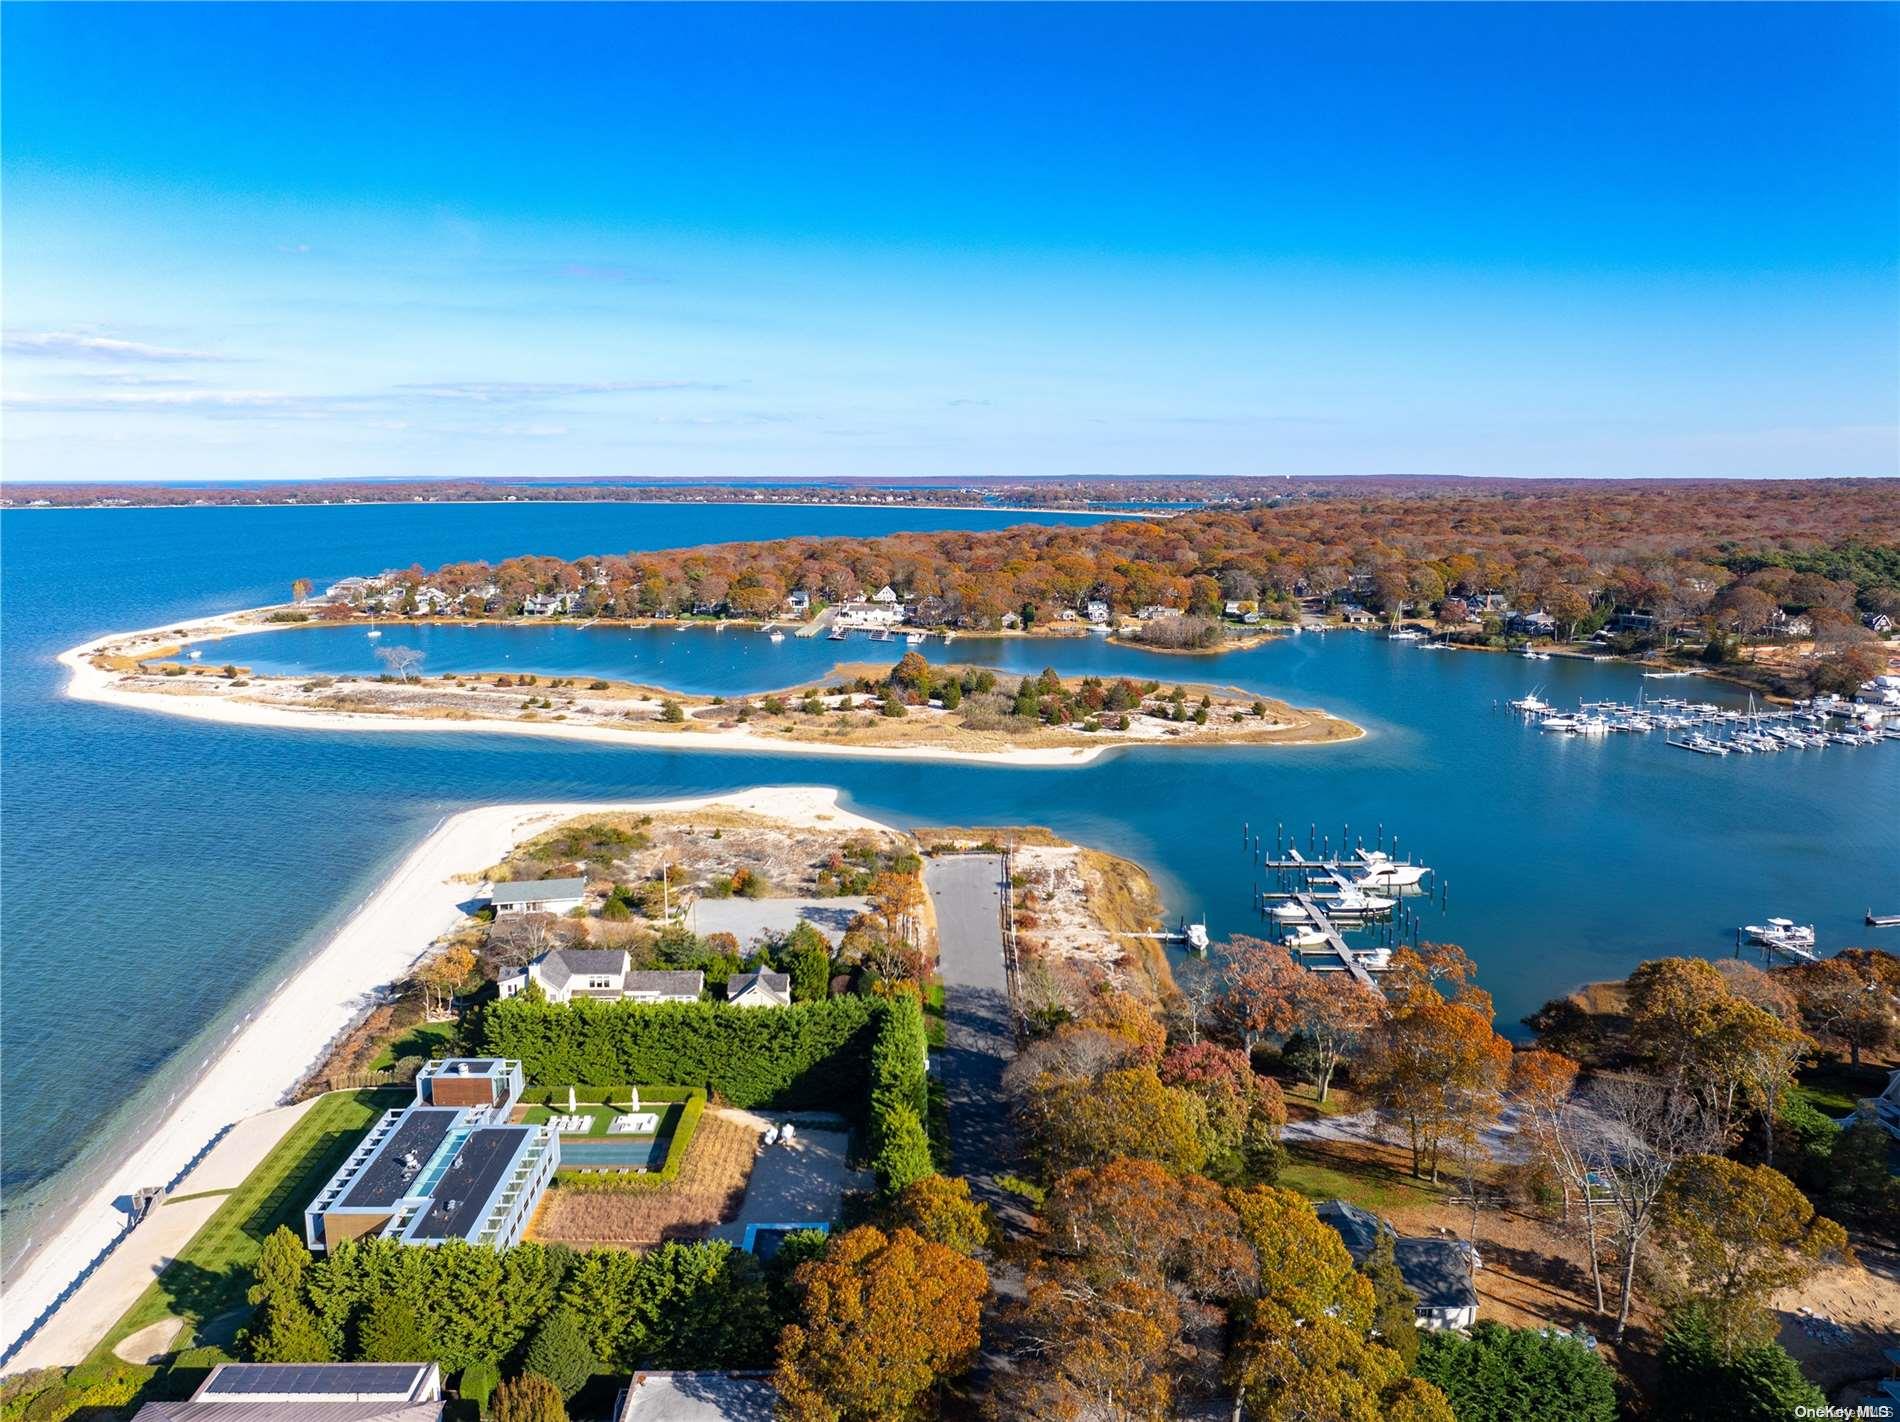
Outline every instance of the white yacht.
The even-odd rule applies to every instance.
[[[1554,706],[1544,701],[1535,689],[1526,696],[1512,700],[1509,704],[1511,708],[1525,714],[1540,715],[1554,711]]]
[[[770,634],[769,640],[776,643],[786,641],[786,636],[784,632],[774,629]]]
[[[1811,925],[1798,925],[1787,917],[1770,917],[1764,925],[1746,925],[1744,931],[1752,941],[1812,948],[1816,942],[1815,928]]]
[[[1309,925],[1294,929],[1284,934],[1281,940],[1284,946],[1295,950],[1325,946],[1328,942],[1327,936],[1315,927]]]
[[[925,634],[919,630],[913,630],[905,632],[904,639],[907,644],[915,645],[922,643],[925,639]]]
[[[1307,919],[1306,911],[1296,902],[1286,902],[1278,905],[1271,910],[1271,916],[1276,920],[1283,923],[1300,923]]]
[[[1407,641],[1420,641],[1424,639],[1424,634],[1414,628],[1397,628],[1387,633],[1388,640]]]
[[[1356,854],[1364,869],[1356,883],[1362,887],[1408,887],[1418,884],[1429,870],[1428,866],[1396,862],[1389,855],[1379,850],[1367,851],[1362,849]]]

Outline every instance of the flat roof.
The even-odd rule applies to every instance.
[[[459,1108],[412,1106],[405,1111],[399,1124],[357,1176],[346,1193],[333,1208],[390,1208],[405,1197],[448,1135],[460,1113]],[[413,1153],[415,1164],[412,1169],[404,1159]]]
[[[285,1397],[333,1398],[350,1401],[409,1400],[424,1383],[435,1365],[427,1363],[354,1363],[298,1364],[232,1363],[218,1365],[195,1393],[193,1400],[224,1398],[258,1400]]]
[[[481,1127],[470,1133],[435,1186],[429,1206],[406,1236],[413,1239],[472,1238],[484,1221],[483,1209],[509,1172],[518,1150],[534,1131],[528,1126]]]

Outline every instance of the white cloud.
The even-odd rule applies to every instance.
[[[396,387],[398,392],[436,399],[489,403],[508,403],[555,399],[583,395],[724,389],[721,385],[691,380],[650,380],[645,381],[549,382],[507,381],[430,382],[405,384]]]
[[[137,361],[159,363],[220,362],[227,358],[210,353],[77,332],[13,332],[6,333],[2,344],[6,353],[60,359]]]
[[[0,399],[6,408],[23,411],[92,412],[188,408],[228,409],[286,408],[297,399],[283,391],[181,389],[141,389],[79,395],[7,392]]]

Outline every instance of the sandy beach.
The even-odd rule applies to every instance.
[[[106,634],[61,653],[57,659],[70,672],[66,693],[70,698],[230,725],[309,731],[487,734],[524,736],[640,748],[974,763],[1025,768],[1071,768],[1084,766],[1129,745],[1162,743],[1162,728],[1102,743],[979,750],[930,745],[837,744],[773,738],[744,727],[674,732],[535,720],[385,714],[280,706],[216,695],[138,690],[125,686],[117,672],[93,664],[95,655],[142,658],[169,648],[282,629],[261,619],[271,608],[239,610],[138,631]],[[1328,744],[1364,736],[1364,728],[1351,727],[1352,735],[1291,739],[1276,743],[1285,746]]]
[[[93,1191],[70,1213],[64,1226],[5,1283],[0,1302],[5,1329],[0,1354],[10,1369],[80,1361],[182,1243],[151,1222],[127,1235],[122,1201],[140,1186],[177,1184],[216,1143],[219,1172],[241,1179],[275,1144],[284,1129],[233,1133],[236,1124],[278,1106],[348,1027],[373,1004],[382,987],[402,977],[435,940],[461,921],[476,891],[463,876],[501,860],[515,844],[574,815],[614,810],[687,809],[719,804],[810,827],[882,829],[887,827],[838,807],[836,790],[824,787],[778,787],[669,801],[522,804],[482,807],[451,816],[433,829],[318,952],[296,967],[284,987],[251,1015],[170,1113],[123,1163],[97,1177]]]

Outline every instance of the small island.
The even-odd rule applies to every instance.
[[[1115,747],[1154,745],[1208,746],[1317,744],[1356,739],[1363,729],[1315,708],[1301,708],[1229,687],[1120,678],[1005,675],[984,667],[933,664],[913,650],[888,665],[845,663],[813,682],[740,696],[695,695],[601,677],[521,672],[426,674],[420,652],[391,644],[378,652],[386,669],[378,675],[260,676],[206,644],[301,623],[300,608],[274,606],[97,639],[61,655],[72,674],[70,696],[230,723],[314,729],[468,730],[537,735],[636,746],[947,759],[1042,767],[1087,764]]]

